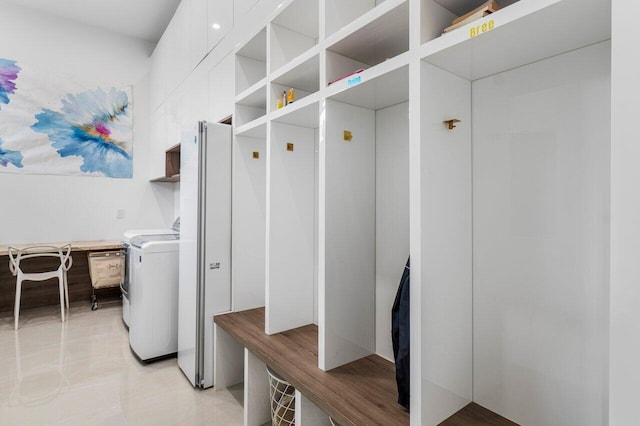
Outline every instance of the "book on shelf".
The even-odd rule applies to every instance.
[[[449,32],[467,24],[474,21],[484,17],[502,8],[493,0],[489,0],[477,8],[471,11],[464,15],[453,20],[451,25],[444,30],[445,33]]]
[[[365,71],[364,69],[358,69],[348,74],[342,76],[328,83],[328,85],[331,85],[339,81]]]

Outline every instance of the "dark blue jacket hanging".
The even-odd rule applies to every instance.
[[[408,259],[401,279],[392,310],[392,341],[394,353],[396,372],[396,378],[398,390],[398,403],[408,410],[410,399],[410,296],[410,259]]]

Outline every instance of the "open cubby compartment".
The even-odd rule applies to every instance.
[[[270,103],[270,111],[278,110],[277,103],[282,97],[283,93],[288,93],[290,89],[294,88],[294,104],[312,93],[318,92],[320,83],[319,54],[316,54],[291,68],[285,70],[281,73],[276,75],[272,78],[271,91],[273,98]],[[288,104],[286,107],[292,106]]]
[[[293,113],[275,117],[269,124],[270,130],[268,142],[267,179],[267,258],[265,328],[266,334],[273,334],[306,325],[316,323],[317,278],[316,271],[317,174],[316,157],[319,127],[318,102],[296,109]]]
[[[360,26],[348,27],[338,33],[328,41],[326,65],[327,71],[327,82],[332,83],[360,69],[367,69],[386,61],[408,51],[409,47],[409,1],[402,1],[386,0],[384,4],[363,18],[369,18]]]
[[[377,6],[390,0],[351,0],[347,1],[341,0],[325,0],[325,26],[326,36],[328,37],[372,10]]]
[[[611,28],[611,2],[606,0],[548,0],[536,2],[519,1],[479,20],[423,44],[419,50],[419,56],[428,62],[455,74],[473,80],[543,59],[610,38]],[[580,22],[571,27],[571,31],[567,31],[567,22]],[[425,3],[421,4],[424,12]],[[581,18],[576,21],[576,14]],[[471,35],[472,28],[476,32]]]
[[[283,9],[272,21],[270,27],[270,70],[272,73],[318,44],[319,34],[319,0],[293,0],[290,4]]]
[[[266,101],[267,97],[267,92],[266,81],[262,80],[259,84],[254,86],[241,94],[236,100],[235,107],[235,113],[234,117],[236,127],[238,128],[259,118],[265,116],[267,109]]]
[[[412,372],[419,372],[421,397],[411,403],[412,414],[427,424],[438,424],[471,401],[521,424],[543,424],[551,418],[563,418],[565,424],[598,425],[607,416],[608,320],[610,160],[610,2],[606,0],[566,1],[550,2],[518,2],[494,14],[495,29],[474,38],[456,36],[455,32],[423,45],[430,50],[421,63],[417,120],[411,124],[413,138],[412,179],[419,189],[411,220],[418,228],[412,235],[412,324],[420,328],[411,341],[421,349],[420,357],[412,357]],[[580,9],[580,23],[569,33],[559,28],[572,20]],[[451,130],[444,122],[453,119],[459,120]]]
[[[486,0],[420,0],[420,24],[421,28],[420,35],[420,42],[424,43],[445,34],[444,30],[452,25],[454,20],[471,12],[488,1]],[[501,8],[499,11],[510,5],[520,0],[494,0]],[[449,31],[449,33],[455,31],[459,33],[461,32],[469,35],[469,28],[476,26],[479,20],[475,20],[472,24],[460,26],[466,29],[458,32],[458,28]]]
[[[321,114],[325,119],[319,149],[319,259],[318,263],[319,311],[319,367],[327,371],[374,353],[390,360],[393,359],[389,316],[401,276],[409,255],[409,65],[401,67],[343,91],[330,95]]]
[[[250,132],[254,137],[236,135],[234,139],[233,166],[233,185],[232,254],[233,258],[232,311],[239,311],[265,306],[265,253],[266,201],[266,126],[261,126]]]
[[[252,38],[238,49],[235,54],[236,66],[236,95],[239,95],[262,80],[266,78],[267,74],[267,32],[265,27]]]

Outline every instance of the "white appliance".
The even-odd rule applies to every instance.
[[[131,240],[136,237],[148,235],[162,235],[179,234],[180,218],[178,217],[174,222],[171,229],[164,228],[156,229],[128,230],[123,235],[122,247],[126,251],[125,262],[125,276],[124,281],[120,286],[122,297],[122,309],[123,321],[128,328],[129,324],[130,305],[128,293],[129,282],[135,279],[131,267],[132,263],[131,260],[132,252],[130,246]]]
[[[179,248],[179,234],[167,234],[165,235],[145,235],[132,238],[130,242],[131,254],[131,268],[134,279],[129,282],[130,321],[129,330],[130,347],[139,358],[144,361],[176,353],[178,348],[178,289],[179,277],[178,270]]]
[[[228,311],[231,307],[231,156],[231,126],[200,122],[191,128],[182,131],[181,158],[180,211],[181,223],[180,260],[178,364],[193,386],[205,388],[213,386],[213,315]]]

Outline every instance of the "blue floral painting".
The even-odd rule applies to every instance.
[[[47,135],[53,147],[62,158],[76,156],[82,158],[81,172],[96,173],[115,178],[131,178],[133,174],[132,151],[130,140],[132,127],[130,105],[127,92],[112,88],[107,91],[100,89],[86,91],[75,94],[67,94],[61,99],[62,107],[59,112],[47,108],[35,115],[36,123],[30,127],[35,131]]]
[[[21,69],[16,63],[16,61],[0,58],[0,111],[2,108],[2,104],[7,105],[10,101],[9,95],[15,94],[17,86],[15,82]],[[3,142],[0,138],[0,166],[6,167],[10,164],[18,168],[22,168],[23,166],[22,162],[23,158],[22,154],[18,151],[9,150],[3,147]]]
[[[2,148],[3,141],[0,138],[0,166],[6,167],[10,164],[18,168],[23,168],[22,159],[23,161],[23,155],[18,151],[14,151]]]
[[[3,104],[8,104],[10,100],[8,95],[16,93],[16,84],[15,82],[21,69],[16,63],[16,61],[0,58],[0,110]]]

